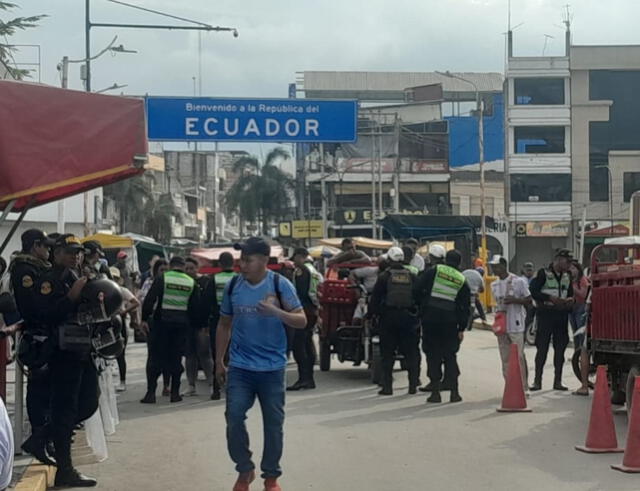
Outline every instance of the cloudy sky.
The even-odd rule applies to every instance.
[[[297,71],[309,70],[476,71],[502,71],[504,64],[504,34],[507,24],[507,0],[182,0],[126,0],[130,3],[213,24],[238,28],[240,35],[236,40],[230,33],[202,33],[203,95],[249,97],[286,97],[288,83],[295,81]],[[106,46],[115,35],[126,48],[138,50],[138,54],[106,55],[93,64],[93,90],[99,90],[115,83],[128,85],[126,92],[134,94],[193,95],[193,77],[197,75],[198,34],[194,32],[95,28],[92,32],[92,49],[94,53]],[[84,0],[12,0],[22,7],[13,13],[21,15],[47,14],[40,27],[17,34],[10,42],[42,45],[42,82],[59,85],[56,65],[64,55],[77,59],[84,56]],[[640,44],[636,21],[640,16],[640,0],[579,0],[572,3],[574,44]],[[562,14],[567,0],[512,0],[512,26],[517,26],[515,54],[541,55],[548,34],[546,54],[561,54],[563,49]],[[93,21],[100,22],[169,23],[174,21],[114,4],[104,0],[91,0]],[[71,67],[69,85],[73,88],[81,88],[78,65]],[[16,55],[17,62],[33,62],[34,52],[26,49]],[[13,14],[0,13],[4,21]]]

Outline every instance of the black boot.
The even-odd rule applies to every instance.
[[[530,388],[531,391],[540,391],[542,387],[542,375],[541,371],[537,370],[536,371],[536,372],[533,385]]]
[[[430,381],[430,383],[423,387],[421,387],[420,386],[419,391],[424,392],[431,392],[433,389],[433,385]]]
[[[386,396],[390,396],[393,395],[393,391],[391,387],[382,387],[382,388],[378,393],[378,395]]]
[[[568,388],[562,384],[561,375],[560,377],[556,376],[554,380],[554,382],[553,389],[559,391],[568,391]]]
[[[44,465],[55,466],[56,462],[48,455],[46,450],[47,444],[44,427],[37,427],[32,429],[32,435],[23,443],[21,447],[23,451],[31,455]]]
[[[461,402],[463,400],[462,399],[457,388],[452,388],[451,391],[450,398],[450,402],[453,403]]]
[[[427,400],[428,403],[438,403],[442,402],[441,395],[439,390],[432,390],[431,396],[428,397]]]
[[[155,404],[156,402],[156,396],[154,392],[147,392],[143,398],[140,402],[143,404]]]
[[[98,482],[94,479],[83,475],[71,466],[67,467],[59,468],[56,473],[55,480],[55,487],[95,487]]]
[[[171,392],[170,401],[171,403],[180,402],[184,399],[182,397],[180,394],[180,376],[172,376],[171,383]]]

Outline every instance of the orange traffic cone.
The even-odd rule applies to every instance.
[[[586,442],[584,446],[575,446],[576,450],[591,453],[612,453],[625,451],[618,447],[607,378],[607,370],[605,365],[599,365],[597,369],[597,375]]]
[[[522,380],[521,369],[519,361],[518,346],[515,344],[511,344],[508,365],[507,375],[501,408],[496,409],[499,412],[531,412],[527,405]]]
[[[611,468],[629,473],[640,473],[640,377],[636,377],[633,392],[631,413],[628,428],[626,447],[624,454],[622,465],[612,465]]]

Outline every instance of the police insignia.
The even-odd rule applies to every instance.
[[[27,275],[26,275],[22,277],[22,287],[27,288],[31,288],[33,285],[33,280],[31,276]]]
[[[48,282],[43,282],[41,286],[40,293],[44,295],[47,295],[51,293],[52,289],[51,283],[47,281]]]

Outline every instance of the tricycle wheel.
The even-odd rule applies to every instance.
[[[626,389],[626,400],[627,414],[630,419],[631,414],[631,410],[633,399],[633,395],[636,377],[640,375],[640,369],[636,364],[630,368],[627,378]]]
[[[320,340],[320,371],[329,371],[331,363],[331,348],[330,343],[326,340]]]
[[[611,402],[613,405],[617,405],[621,406],[625,404],[626,399],[626,395],[624,391],[620,390],[614,390],[611,397]]]
[[[373,344],[372,348],[371,363],[370,367],[371,369],[371,380],[373,384],[380,384],[382,379],[382,361],[381,352],[380,348],[378,344]]]

